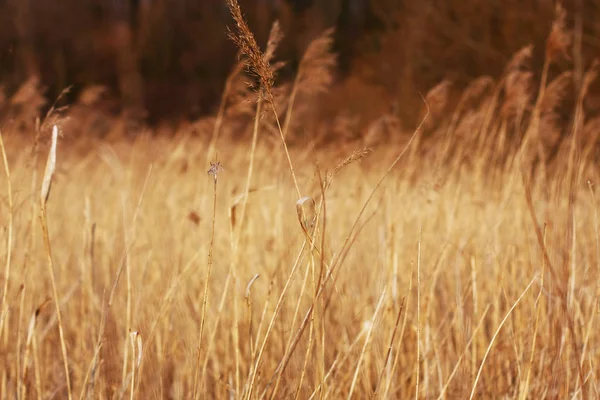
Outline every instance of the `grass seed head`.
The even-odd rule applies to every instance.
[[[555,9],[555,19],[552,25],[551,30],[546,43],[546,55],[548,62],[555,62],[561,57],[567,60],[571,60],[570,49],[573,37],[572,32],[567,28],[566,17],[567,15],[565,10],[560,1],[557,1]]]
[[[334,79],[333,72],[337,64],[337,56],[332,51],[334,40],[333,36],[335,32],[333,28],[326,30],[309,44],[301,59],[299,69],[299,89],[306,93],[322,93],[327,91],[333,82]]]
[[[224,169],[219,161],[218,160],[215,164],[211,162],[211,166],[207,172],[208,174],[209,175],[213,177],[215,184],[217,181],[218,177],[218,173],[219,173],[224,170]]]
[[[269,41],[271,45],[266,54],[262,53],[252,33],[243,17],[240,7],[237,0],[225,0],[237,27],[237,34],[230,31],[229,35],[236,45],[246,57],[246,65],[259,79],[268,101],[272,100],[272,90],[274,83],[274,73],[269,61],[269,54],[274,53],[275,45],[279,43],[281,34],[277,23],[271,32],[271,36]]]

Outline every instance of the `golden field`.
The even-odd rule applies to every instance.
[[[330,31],[314,41],[301,61],[297,80],[285,87],[276,85],[276,65],[272,60],[280,34],[275,27],[264,53],[258,48],[234,0],[227,1],[238,26],[232,34],[255,78],[251,89],[241,67],[231,73],[217,115],[161,134],[141,129],[133,140],[126,138],[122,120],[104,121],[109,131],[102,140],[68,133],[99,126],[87,101],[81,101],[66,111],[53,110],[36,125],[19,113],[28,134],[2,132],[3,171],[0,186],[2,306],[0,324],[0,398],[168,398],[297,399],[322,398],[533,398],[597,398],[598,393],[600,257],[597,150],[598,118],[587,112],[587,92],[597,77],[598,63],[581,72],[568,121],[560,120],[556,111],[577,73],[554,70],[567,36],[559,11],[550,36],[539,86],[533,86],[530,47],[517,52],[500,78],[479,78],[460,94],[452,113],[447,113],[448,85],[442,82],[423,97],[423,122],[414,132],[403,128],[390,112],[355,136],[343,118],[315,122],[313,99],[331,83]],[[301,133],[305,120],[319,134],[306,138]]]

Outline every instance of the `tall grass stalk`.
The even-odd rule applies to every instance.
[[[415,399],[418,400],[419,398],[420,369],[421,367],[421,323],[421,297],[420,293],[421,289],[421,239],[422,235],[419,231],[418,247],[417,260],[417,324],[416,328],[417,334],[417,340],[416,338],[417,346],[416,369],[416,376]]]
[[[8,303],[7,303],[11,269],[13,240],[13,218],[14,208],[10,170],[2,134],[0,131],[0,150],[2,154],[3,165],[7,181],[8,211],[8,216],[6,244],[6,255],[4,275],[4,283],[0,313],[0,337],[4,337],[4,344],[8,339],[8,332],[5,333],[4,327],[8,319]]]
[[[50,194],[53,176],[56,169],[56,155],[58,132],[57,126],[53,126],[51,145],[46,165],[40,196],[40,218],[47,258],[48,270],[50,278],[54,300],[60,338],[60,344],[63,362],[68,399],[72,400],[71,383],[70,373],[69,369],[67,348],[65,340],[63,324],[61,315],[60,304],[55,276],[51,245],[48,226],[47,211],[47,204]]]
[[[199,384],[200,382],[200,390],[202,388],[204,377],[200,375],[200,363],[202,352],[202,344],[203,332],[206,318],[206,314],[208,302],[208,295],[209,281],[213,264],[213,254],[215,230],[216,218],[217,196],[217,191],[218,173],[220,172],[221,166],[220,162],[211,163],[211,167],[208,172],[211,176],[213,180],[213,208],[211,228],[211,238],[208,251],[208,258],[207,269],[205,277],[204,290],[202,300],[202,309],[199,334],[198,335],[198,341],[196,363],[194,374],[193,397],[195,400],[198,394]]]
[[[237,280],[236,269],[239,259],[239,253],[238,251],[246,215],[247,205],[252,179],[254,168],[256,148],[258,140],[263,99],[261,93],[258,93],[257,101],[250,153],[250,158],[248,166],[244,190],[239,200],[230,206],[231,240],[231,258],[229,269],[219,304],[212,335],[207,346],[207,354],[212,350],[220,321],[221,315],[232,279]],[[238,298],[234,295],[234,309],[236,313],[235,320],[238,321]],[[208,365],[209,357],[206,357],[204,361],[201,374],[204,376]],[[240,393],[239,372],[236,374],[236,393]],[[241,204],[241,210],[239,218],[235,217],[236,213],[236,207]],[[234,332],[237,344],[239,336],[238,323]],[[236,369],[239,371],[239,359],[236,363]],[[239,358],[239,352],[236,346],[236,353]]]

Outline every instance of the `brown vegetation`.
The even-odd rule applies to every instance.
[[[532,65],[535,71],[534,82],[538,83],[547,49],[559,67],[572,69],[579,86],[585,69],[600,50],[597,17],[600,7],[599,0],[564,1],[564,17],[559,25],[573,33],[569,36],[553,35],[550,42],[546,43],[555,11],[554,1],[474,0],[428,1],[406,0],[243,0],[242,10],[261,47],[265,46],[271,24],[278,19],[285,36],[279,48],[278,59],[288,62],[279,77],[290,82],[297,74],[300,61],[309,44],[326,29],[335,28],[332,40],[339,67],[326,104],[336,104],[330,112],[342,110],[359,117],[358,124],[363,128],[388,110],[391,103],[403,104],[394,111],[406,126],[414,127],[420,119],[415,115],[421,105],[417,92],[424,93],[446,78],[460,91],[478,76],[499,76],[513,54],[533,43]],[[224,0],[145,0],[91,1],[8,0],[0,3],[0,70],[4,92],[10,98],[29,78],[35,78],[46,99],[54,99],[66,87],[72,87],[71,95],[65,97],[70,105],[89,84],[104,87],[102,111],[157,123],[162,120],[195,118],[215,113],[226,78],[236,60],[236,48],[228,38],[225,27],[233,24]],[[573,42],[565,55],[559,52],[565,38]],[[370,98],[368,106],[357,98]],[[553,77],[556,71],[551,67],[548,73]]]
[[[325,30],[305,48],[293,80],[281,80],[282,65],[276,61],[283,32],[274,24],[262,51],[236,0],[227,1],[235,21],[229,33],[240,49],[239,63],[230,69],[216,115],[177,125],[164,123],[151,131],[105,110],[102,86],[90,86],[67,108],[53,107],[41,117],[43,102],[39,80],[31,79],[6,98],[0,147],[4,174],[0,180],[1,258],[0,357],[0,398],[412,398],[598,398],[599,334],[594,322],[599,313],[600,270],[598,138],[600,127],[595,91],[599,62],[568,54],[577,43],[577,31],[565,22],[569,12],[557,6],[553,25],[547,26],[541,62],[535,62],[539,48],[523,43],[497,72],[461,83],[446,78],[418,99],[422,107],[415,131],[402,117],[402,105],[386,98],[384,111],[365,121],[354,113],[332,112],[344,91],[330,87],[335,80],[334,30]],[[342,90],[357,89],[339,103],[369,106],[374,89],[353,75]]]

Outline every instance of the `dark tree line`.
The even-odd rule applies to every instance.
[[[0,82],[8,96],[31,76],[38,76],[49,98],[53,98],[67,86],[73,85],[73,96],[86,84],[106,85],[122,105],[143,108],[156,118],[182,113],[193,116],[214,111],[226,77],[236,57],[236,50],[225,29],[232,24],[225,0],[6,0],[0,0]],[[280,75],[284,79],[293,77],[295,66],[309,42],[330,26],[336,27],[334,51],[338,54],[340,78],[350,75],[358,76],[368,84],[381,86],[389,97],[406,102],[408,97],[419,103],[416,93],[426,91],[445,77],[463,83],[483,74],[497,76],[511,55],[521,47],[530,43],[536,45],[537,63],[553,18],[554,1],[490,0],[484,2],[477,0],[238,0],[259,43],[265,45],[272,21],[279,19],[286,36],[278,52],[280,58],[288,62],[288,67]],[[570,25],[582,25],[582,48],[586,55],[598,54],[600,0],[565,0]]]

